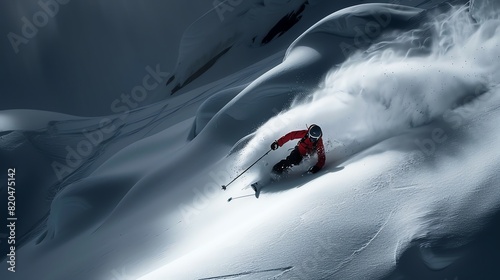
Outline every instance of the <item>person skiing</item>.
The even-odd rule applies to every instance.
[[[281,174],[292,166],[300,164],[304,156],[317,153],[318,157],[317,163],[309,168],[308,172],[315,173],[319,171],[325,164],[325,155],[321,128],[314,123],[305,130],[299,130],[290,132],[275,141],[271,145],[271,149],[275,150],[282,146],[288,141],[301,138],[291,153],[284,159],[274,165],[272,171],[277,174]]]

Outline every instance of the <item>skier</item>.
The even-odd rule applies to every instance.
[[[318,160],[316,164],[309,168],[308,172],[312,173],[316,173],[324,166],[325,160],[325,155],[321,129],[318,125],[312,124],[308,129],[304,130],[293,131],[288,133],[272,143],[270,149],[275,150],[282,146],[288,141],[301,138],[289,156],[274,165],[273,170],[274,174],[281,174],[292,166],[300,164],[304,156],[313,154],[316,152],[318,156]]]

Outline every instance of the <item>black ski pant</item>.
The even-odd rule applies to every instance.
[[[298,150],[297,146],[287,157],[279,162],[273,166],[273,172],[280,174],[282,173],[293,165],[297,165],[302,161],[303,157]]]

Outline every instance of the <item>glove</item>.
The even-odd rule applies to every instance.
[[[271,149],[274,150],[278,149],[279,145],[278,145],[277,141],[273,142],[271,145]]]
[[[308,172],[313,174],[318,172],[320,169],[320,168],[316,166],[313,166],[309,168]]]

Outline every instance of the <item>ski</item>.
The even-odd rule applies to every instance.
[[[229,197],[227,201],[230,202],[233,200],[240,199],[242,198],[254,196],[254,194],[247,194],[249,195],[244,195],[236,197]]]
[[[260,195],[261,188],[270,186],[275,183],[284,179],[287,180],[308,176],[320,174],[326,172],[323,170],[318,171],[320,172],[314,173],[307,171],[299,173],[298,172],[291,174],[286,173],[282,174],[271,173],[269,177],[265,177],[258,180],[258,181],[251,184],[250,185],[254,192],[254,194],[250,194],[234,197],[230,197],[226,200],[229,202],[233,200],[248,197],[254,196],[258,199]],[[329,170],[329,172],[335,172],[345,169],[341,166]],[[310,177],[314,178],[315,176]]]
[[[255,182],[255,183],[250,184],[250,187],[254,190],[254,194],[243,195],[235,197],[229,197],[227,201],[229,202],[236,199],[240,199],[242,198],[254,196],[257,198],[259,198],[261,186],[260,187],[259,182]]]
[[[260,193],[260,191],[261,187],[260,187],[258,182],[254,182],[256,183],[251,184],[251,186],[255,193],[255,196],[258,200]]]

